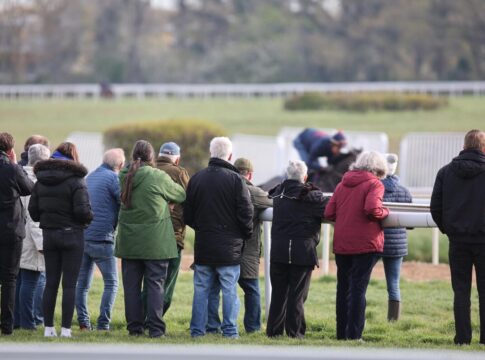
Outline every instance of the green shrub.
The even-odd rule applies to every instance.
[[[206,166],[209,158],[209,143],[212,138],[218,136],[223,136],[227,133],[223,128],[211,122],[194,120],[167,120],[163,121],[127,124],[117,126],[107,129],[104,133],[104,143],[107,148],[118,147],[123,148],[129,159],[134,143],[138,140],[143,139],[149,141],[153,146],[157,155],[160,147],[164,142],[173,141],[177,143],[181,148],[181,165],[185,167],[191,175]]]
[[[362,112],[367,111],[406,111],[429,110],[435,110],[448,104],[447,99],[435,97],[427,94],[384,93],[350,93],[322,94],[313,92],[295,96],[286,100],[283,107],[287,110],[338,110]]]

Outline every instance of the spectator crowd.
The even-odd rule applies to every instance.
[[[288,162],[284,180],[267,193],[252,183],[254,169],[250,159],[240,158],[232,162],[232,143],[227,137],[215,137],[209,144],[209,165],[191,177],[180,164],[182,150],[174,141],[161,144],[158,154],[146,140],[137,140],[127,162],[123,149],[107,149],[99,167],[91,173],[81,164],[75,143],[63,142],[51,153],[48,140],[40,135],[30,136],[17,163],[13,136],[0,132],[0,327],[2,335],[11,335],[17,328],[33,330],[43,325],[46,338],[58,336],[54,320],[58,289],[62,286],[60,337],[70,337],[75,309],[80,330],[109,331],[113,309],[119,285],[118,262],[120,258],[126,324],[129,335],[159,338],[166,334],[165,314],[171,307],[184,247],[187,224],[195,231],[193,293],[190,335],[195,338],[211,333],[234,339],[240,336],[237,321],[240,309],[237,286],[244,291],[244,328],[246,333],[262,332],[259,275],[261,251],[261,211],[273,207],[269,279],[273,288],[265,332],[268,337],[283,336],[303,338],[306,331],[304,304],[309,292],[312,272],[318,264],[317,249],[322,220],[334,222],[333,250],[337,267],[336,336],[338,340],[361,340],[365,325],[366,293],[373,268],[379,260],[383,260],[388,292],[388,321],[398,321],[401,313],[400,272],[403,258],[407,253],[406,228],[383,228],[381,222],[390,214],[383,201],[412,203],[411,195],[396,176],[397,155],[367,151],[360,154],[330,198],[307,180],[309,171],[329,166],[346,145],[346,137],[341,131],[331,137],[314,129],[306,129],[293,142],[303,159]],[[463,151],[438,172],[431,200],[431,214],[438,227],[450,240],[449,254],[454,302],[455,344],[469,344],[471,340],[470,299],[472,270],[475,266],[480,305],[480,343],[485,343],[485,132],[472,130],[466,134]],[[87,304],[95,266],[100,270],[104,285],[97,320],[91,320]],[[222,320],[218,315],[222,301]],[[322,164],[321,155],[328,157]]]

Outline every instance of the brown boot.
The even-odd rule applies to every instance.
[[[388,321],[395,321],[399,320],[400,317],[401,307],[400,301],[390,300],[388,302]]]

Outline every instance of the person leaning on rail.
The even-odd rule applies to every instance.
[[[388,313],[387,315],[388,321],[397,321],[400,317],[401,309],[400,274],[403,258],[408,254],[407,235],[406,227],[397,227],[393,228],[384,228],[384,246],[382,255],[381,255],[384,267],[388,296]],[[397,166],[398,158],[397,154],[386,154],[387,168],[387,176],[381,181],[384,185],[385,189],[383,200],[385,202],[402,203],[412,203],[412,197],[408,189],[401,185],[398,178],[395,174]]]
[[[384,233],[380,222],[389,215],[389,210],[383,206],[382,202],[384,187],[380,180],[385,177],[387,170],[387,163],[381,154],[371,151],[360,154],[350,171],[345,174],[342,181],[337,187],[325,211],[325,218],[335,222],[333,248],[337,269],[337,297],[336,301],[337,329],[337,340],[361,340],[365,323],[366,293],[372,270],[383,250],[384,240]]]
[[[307,176],[307,167],[304,162],[299,161],[290,161],[286,169],[287,179],[269,192],[269,196],[273,199],[273,218],[271,232],[270,276],[272,287],[271,302],[268,319],[266,333],[268,337],[282,336],[285,329],[289,337],[301,338],[305,336],[306,326],[304,311],[304,304],[308,294],[312,272],[315,266],[318,266],[317,248],[325,205],[328,200],[321,191],[310,183],[305,183]]]
[[[454,313],[456,334],[454,338],[455,344],[470,344],[472,337],[472,331],[470,315],[470,301],[472,278],[472,267],[475,267],[477,287],[479,298],[480,326],[480,343],[485,345],[485,132],[478,130],[472,130],[466,133],[463,150],[449,164],[440,169],[436,177],[431,199],[430,209],[433,218],[442,233],[446,234],[449,239],[449,261],[454,299]]]

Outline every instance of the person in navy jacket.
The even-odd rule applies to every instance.
[[[401,302],[399,282],[400,282],[400,273],[403,257],[407,255],[408,251],[407,244],[407,235],[406,228],[401,227],[397,228],[384,228],[384,249],[382,255],[387,285],[388,297],[388,321],[395,321],[399,319],[401,308]],[[387,154],[386,157],[388,168],[388,172],[386,178],[382,180],[385,190],[383,198],[383,202],[412,203],[412,198],[409,190],[399,183],[399,179],[395,174],[397,166],[398,158],[397,154]]]
[[[338,132],[332,136],[331,136],[320,130],[310,128],[306,128],[294,139],[293,144],[296,149],[299,153],[301,160],[305,162],[309,170],[316,171],[323,169],[318,159],[321,157],[327,157],[327,165],[332,165],[334,158],[338,156],[341,150],[347,143],[346,137],[343,132]]]
[[[117,262],[114,256],[114,242],[120,204],[120,187],[118,175],[125,161],[125,156],[122,149],[109,149],[104,155],[102,164],[86,178],[86,183],[94,215],[93,221],[84,232],[85,244],[83,258],[76,288],[76,307],[79,325],[81,330],[91,330],[91,323],[87,307],[87,297],[93,276],[94,264],[100,269],[104,283],[104,290],[100,306],[100,311],[96,326],[97,330],[109,330],[111,314],[118,288],[118,281]]]

